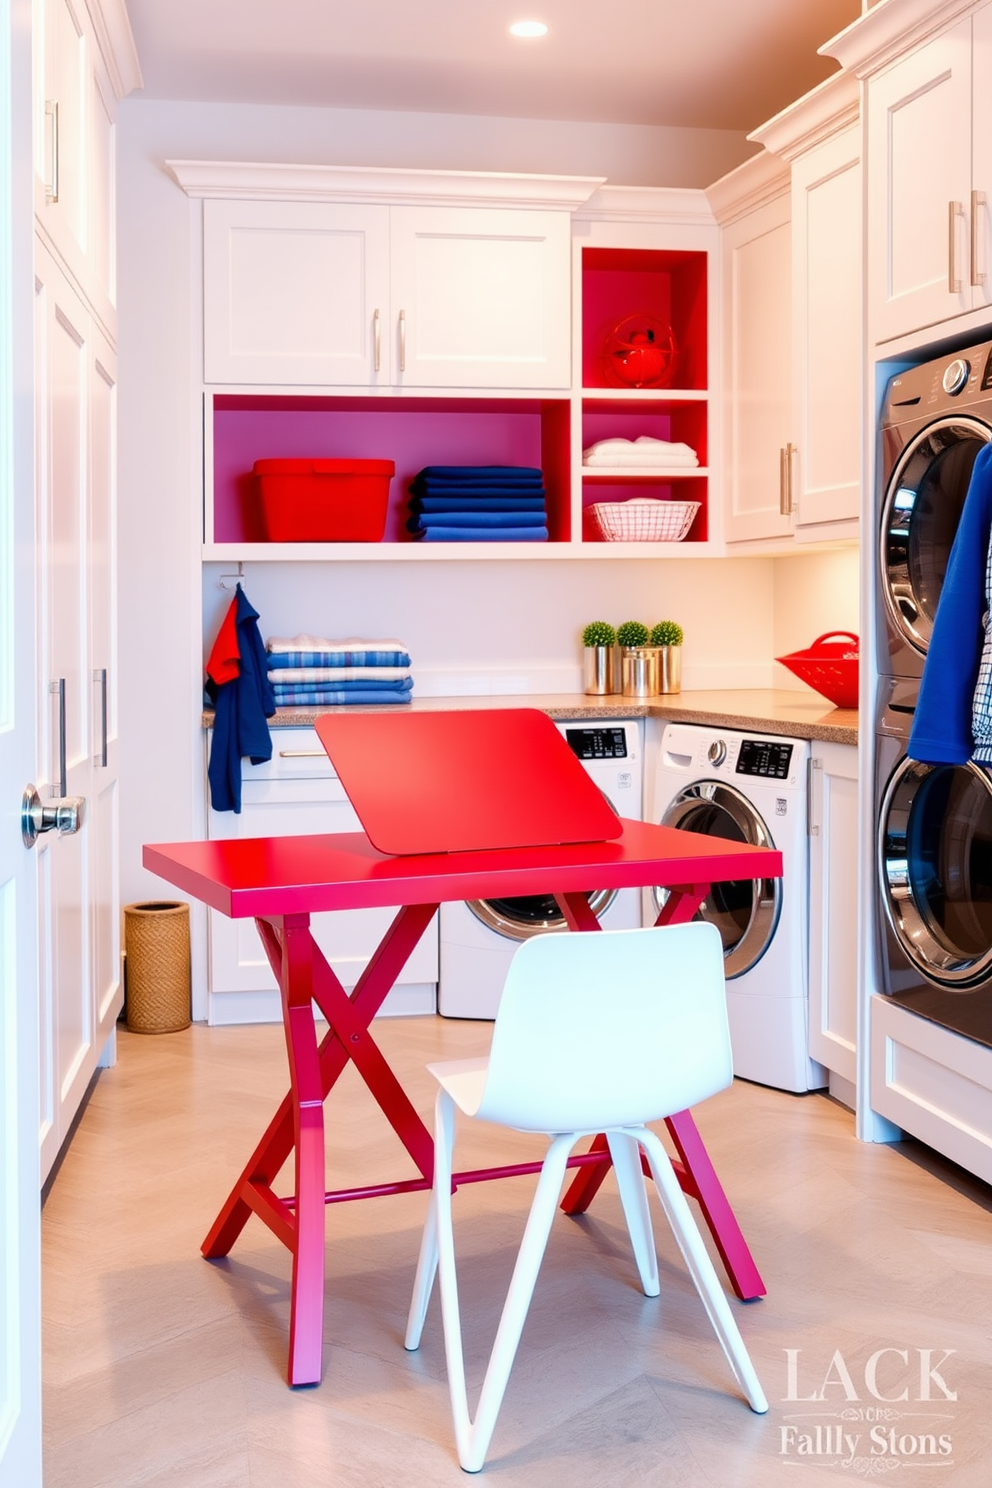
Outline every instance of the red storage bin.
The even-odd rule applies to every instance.
[[[394,461],[370,459],[263,459],[254,461],[253,473],[257,478],[266,540],[277,542],[380,542],[384,535],[390,481],[396,471]]]
[[[808,649],[776,658],[804,682],[839,708],[853,709],[858,707],[859,665],[859,638],[851,632],[835,631],[819,636]]]

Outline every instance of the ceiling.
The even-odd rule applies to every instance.
[[[859,0],[546,0],[126,0],[144,79],[145,98],[286,104],[690,127],[748,131],[836,70],[832,60],[817,57],[817,47],[862,13]],[[510,22],[526,18],[546,21],[550,32],[538,41],[518,41],[507,33]]]

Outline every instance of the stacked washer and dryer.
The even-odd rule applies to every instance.
[[[977,454],[992,438],[992,340],[910,369],[889,381],[881,416],[879,565],[878,712],[875,741],[876,839],[882,990],[910,1011],[982,1044],[992,1047],[992,779],[976,765],[929,765],[911,760],[907,747],[941,587]]]

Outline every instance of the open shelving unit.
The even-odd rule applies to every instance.
[[[712,550],[709,471],[710,425],[708,373],[708,256],[705,250],[583,247],[577,331],[580,347],[581,387],[558,394],[436,392],[429,395],[361,390],[211,390],[205,393],[204,420],[205,452],[204,559],[259,561],[511,559],[518,560],[692,557]],[[386,458],[395,462],[383,540],[377,543],[273,542],[266,538],[252,467],[256,459],[277,458]],[[545,475],[549,541],[420,543],[406,530],[409,482],[427,464],[506,464],[540,466]],[[667,387],[618,386],[602,356],[603,343],[617,323],[634,314],[648,314],[672,330],[677,353]],[[593,502],[620,502],[639,496],[700,503],[687,537],[678,543],[605,541],[587,514]],[[643,435],[689,445],[697,452],[698,467],[669,470],[591,469],[582,466],[582,450],[600,439]]]

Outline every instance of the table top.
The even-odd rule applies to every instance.
[[[782,876],[781,852],[654,824],[622,818],[623,834],[613,841],[392,857],[376,850],[363,832],[145,845],[143,865],[184,892],[235,919],[347,909],[653,885],[666,887]]]

